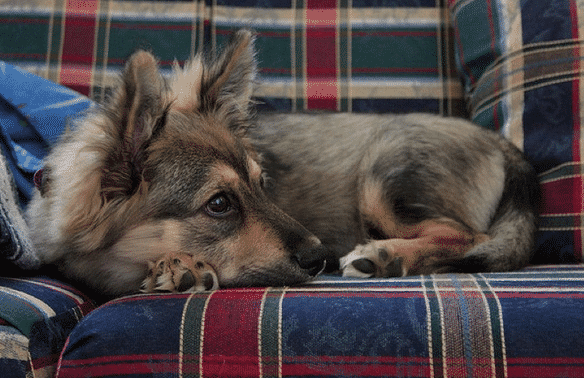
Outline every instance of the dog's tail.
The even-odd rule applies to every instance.
[[[526,161],[520,151],[508,145],[504,147],[506,160],[505,182],[501,199],[487,233],[490,239],[477,245],[472,249],[461,259],[449,263],[448,271],[471,272],[488,272],[516,270],[527,265],[533,256],[535,235],[537,230],[538,207],[540,196],[539,186],[536,173],[532,166]]]

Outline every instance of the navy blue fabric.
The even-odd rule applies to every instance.
[[[92,101],[76,92],[6,63],[0,61],[0,120],[1,148],[7,159],[16,183],[21,201],[25,204],[31,198],[33,189],[32,176],[42,165],[42,159],[46,154],[49,147],[57,141],[67,127],[72,125],[72,120],[92,106]]]

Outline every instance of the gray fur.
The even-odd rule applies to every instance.
[[[271,181],[268,190],[273,201],[317,236],[339,257],[344,256],[358,245],[368,242],[366,219],[360,211],[359,198],[365,186],[373,182],[381,182],[387,207],[402,224],[414,224],[426,219],[450,218],[474,232],[487,234],[491,239],[468,252],[465,259],[445,259],[435,264],[433,270],[440,271],[477,270],[496,271],[516,269],[527,264],[531,256],[536,224],[537,194],[538,186],[533,170],[519,151],[497,133],[482,129],[464,120],[425,114],[395,115],[322,114],[263,114],[258,116],[257,126],[251,133]],[[382,235],[388,239],[394,235]]]

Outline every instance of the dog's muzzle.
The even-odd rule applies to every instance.
[[[291,257],[292,261],[293,261],[303,270],[309,275],[313,277],[321,273],[325,268],[328,254],[326,248],[320,244],[311,248],[302,249]]]

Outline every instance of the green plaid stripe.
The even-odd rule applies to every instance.
[[[562,164],[554,168],[540,174],[539,179],[542,184],[553,181],[570,177],[580,177],[584,175],[584,166],[575,162],[568,163]]]
[[[580,218],[584,215],[580,214],[542,214],[539,219],[539,231],[571,231],[582,228]]]
[[[472,86],[483,73],[486,67],[484,64],[466,65],[465,62],[480,61],[484,61],[485,54],[493,59],[501,54],[505,48],[496,37],[502,33],[497,1],[477,1],[473,0],[459,1],[450,0],[451,9],[454,19],[453,23],[456,29],[455,36],[457,44],[457,60],[468,79],[466,86],[466,91],[472,91]],[[477,36],[481,37],[477,43]]]
[[[180,326],[180,333],[179,370],[183,377],[187,378],[200,376],[201,350],[202,335],[204,331],[204,323],[206,307],[210,298],[209,294],[195,293],[189,297],[185,304]]]
[[[293,97],[291,100],[291,110],[296,111],[305,109],[306,105],[303,82],[304,74],[304,39],[305,37],[302,28],[298,28],[299,25],[303,25],[304,19],[304,9],[305,7],[304,0],[299,0],[292,2],[293,16],[293,22],[290,26],[290,48],[291,54],[290,58],[291,66],[291,72],[290,76],[292,89]],[[262,89],[267,87],[267,85],[262,85]]]
[[[467,0],[463,1],[449,0],[454,29],[456,64],[465,81],[465,88],[472,120],[485,127],[501,130],[515,144],[523,150],[524,137],[522,125],[523,94],[524,90],[517,85],[523,81],[522,56],[516,53],[516,49],[522,46],[521,36],[520,7],[519,2],[506,2]],[[506,54],[510,54],[508,59],[501,58]],[[487,72],[496,76],[487,76]]]
[[[282,288],[268,288],[264,294],[264,298],[262,302],[262,308],[260,318],[259,334],[260,350],[260,372],[262,377],[277,377],[281,376],[281,361],[282,357],[281,344],[281,305],[286,290]]]
[[[339,94],[340,98],[339,106],[339,110],[344,111],[352,111],[351,92],[350,86],[352,75],[352,71],[351,67],[352,63],[351,51],[353,51],[352,30],[350,15],[350,0],[341,0],[339,8],[339,37],[338,44],[339,60],[340,90]]]

